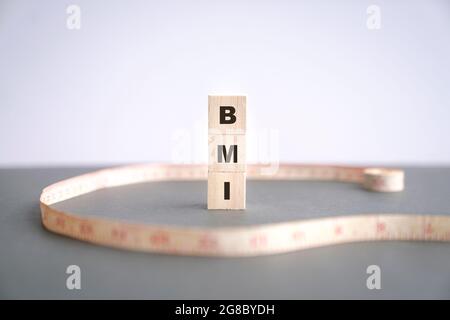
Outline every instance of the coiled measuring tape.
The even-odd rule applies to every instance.
[[[116,219],[82,216],[55,209],[50,205],[78,196],[105,188],[152,181],[190,181],[207,179],[207,165],[187,165],[145,164],[106,169],[78,176],[52,184],[44,189],[40,198],[40,205],[43,225],[49,230],[62,235],[96,244],[124,249],[169,254],[204,256],[221,256],[226,257],[267,255],[341,243],[380,240],[415,240],[450,241],[450,216],[379,213],[360,215],[321,218],[241,227],[225,227],[213,228],[147,224],[134,223]],[[264,165],[248,165],[247,170],[247,178],[254,180],[320,180],[350,182],[361,184],[366,189],[377,192],[395,192],[402,191],[404,187],[404,174],[402,170],[332,166],[311,166],[292,164],[283,164],[274,175],[263,175]]]

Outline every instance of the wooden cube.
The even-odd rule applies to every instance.
[[[209,134],[245,134],[246,128],[246,96],[208,96],[208,122]]]
[[[246,195],[246,176],[245,172],[246,168],[245,134],[246,130],[246,96],[209,96],[208,100],[209,162],[208,185],[208,209],[245,209]]]
[[[245,209],[246,189],[246,172],[208,172],[208,209],[231,209],[235,210],[240,209]]]
[[[246,135],[209,135],[208,143],[209,147],[209,171],[228,172],[245,172],[246,166]]]

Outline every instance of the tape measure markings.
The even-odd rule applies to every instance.
[[[41,195],[40,202],[43,224],[49,231],[91,243],[125,249],[159,253],[204,256],[252,256],[287,252],[333,244],[360,241],[387,240],[419,240],[450,241],[450,216],[438,216],[402,214],[368,214],[321,218],[241,227],[228,227],[212,228],[165,225],[142,224],[113,219],[77,215],[52,208],[52,204],[101,189],[151,181],[184,181],[207,180],[207,165],[183,165],[147,164],[105,169],[60,181],[45,188]],[[400,170],[396,170],[335,166],[309,166],[294,164],[281,165],[275,175],[263,175],[264,165],[248,165],[247,178],[255,180],[324,180],[359,183],[366,189],[378,192],[394,192],[403,190],[404,173]]]

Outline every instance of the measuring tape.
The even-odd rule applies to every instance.
[[[95,244],[131,250],[169,254],[204,256],[219,256],[226,257],[268,255],[340,243],[379,240],[409,240],[450,241],[450,216],[398,214],[383,213],[301,220],[242,227],[227,227],[213,228],[133,223],[116,219],[82,216],[52,208],[52,204],[101,189],[151,181],[183,181],[206,180],[208,169],[206,165],[189,165],[145,164],[106,169],[78,176],[52,184],[43,190],[40,199],[40,204],[43,224],[48,230],[66,236]],[[254,180],[317,180],[351,182],[360,184],[368,190],[378,192],[395,192],[402,191],[404,187],[404,171],[391,169],[332,166],[312,166],[293,164],[283,164],[275,174],[267,175],[263,172],[268,168],[262,165],[247,165],[247,178]]]

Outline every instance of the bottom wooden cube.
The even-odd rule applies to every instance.
[[[246,172],[209,172],[208,175],[208,209],[225,209],[234,210],[245,209],[246,197]]]

